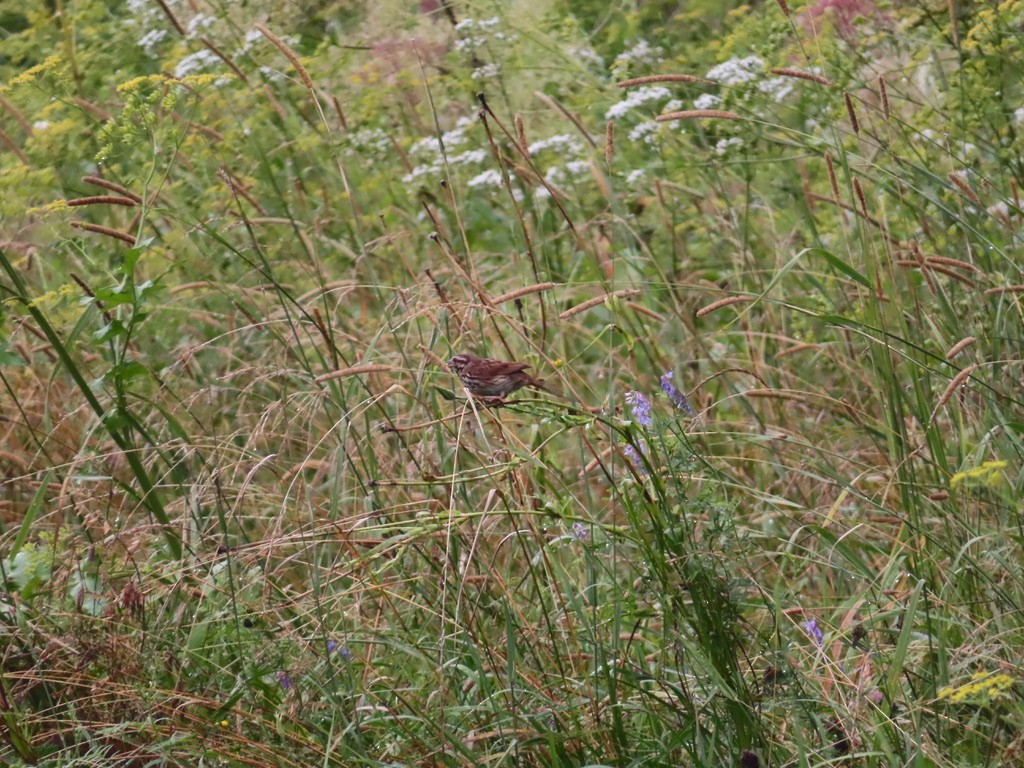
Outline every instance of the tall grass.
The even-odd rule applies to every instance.
[[[1,598],[3,759],[7,764],[655,766],[984,766],[1014,763],[1020,744],[1022,357],[1019,167],[1022,69],[1007,53],[1024,5],[989,8],[792,3],[665,19],[662,6],[501,11],[466,3],[415,15],[389,7],[323,7],[290,21],[272,5],[64,6],[58,27],[13,11],[4,44],[2,245],[0,566],[7,590]],[[519,393],[499,408],[471,400],[443,363],[456,350],[528,362],[561,394]],[[684,24],[708,37],[674,49]]]

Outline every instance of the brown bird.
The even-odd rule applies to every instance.
[[[524,371],[530,366],[526,364],[479,357],[469,353],[461,353],[452,357],[446,364],[458,376],[465,387],[473,396],[483,398],[503,398],[523,387],[530,387],[552,392],[543,380],[538,379]]]

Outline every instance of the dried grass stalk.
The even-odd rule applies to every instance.
[[[617,83],[618,87],[623,88],[646,84],[669,82],[699,83],[712,84],[714,82],[704,78],[687,74],[661,74],[659,75],[649,75],[625,80]]]
[[[934,409],[930,417],[930,420],[934,418],[937,413],[952,397],[960,386],[969,378],[972,373],[981,366],[978,364],[972,364],[961,371],[954,377],[941,396]]]
[[[232,70],[236,77],[247,85],[249,84],[249,80],[241,69],[220,49],[215,45],[206,37],[199,37],[200,41],[226,65]]]
[[[71,227],[105,235],[120,240],[131,246],[135,246],[136,240],[134,236],[130,234],[108,227],[86,222],[71,221]]]
[[[605,295],[592,298],[566,310],[559,315],[559,319],[563,320],[585,311],[604,302],[608,299],[613,298],[629,298],[638,296],[642,294],[641,289],[627,289],[610,293]]]
[[[827,173],[833,193],[834,199],[838,201],[840,196],[838,184],[833,162],[829,153],[825,153],[824,157],[826,166]]]
[[[791,77],[810,81],[827,86],[833,86],[832,82],[823,76],[801,70],[786,68],[775,68],[770,70],[770,73],[778,76]]]
[[[865,196],[858,178],[854,178],[853,183],[854,191],[861,208],[861,211],[866,218],[870,216],[867,209]]]
[[[115,196],[91,196],[65,201],[69,207],[75,207],[102,204],[120,205],[130,207],[137,205],[137,201],[127,197]]]
[[[273,33],[263,24],[257,23],[253,27],[266,37],[270,43],[274,45],[288,60],[299,75],[304,85],[311,91],[315,90],[313,82],[309,74],[301,62],[298,56],[286,43]]]
[[[393,366],[382,364],[363,364],[365,365],[352,366],[315,377],[314,382],[321,383],[349,376],[394,371]]]
[[[143,203],[143,198],[121,185],[97,176],[88,175],[81,178],[82,182],[116,192],[125,197],[129,198],[139,204]]]
[[[108,112],[100,107],[80,97],[74,97],[74,103],[100,120],[105,122],[112,119],[112,115]]]
[[[804,402],[806,402],[805,398],[797,392],[768,389],[754,389],[748,390],[744,393],[747,397],[775,399]]]
[[[935,256],[928,256],[925,260],[926,264],[933,265],[937,264],[962,269],[974,273],[980,273],[979,268],[969,263],[947,257]]]
[[[492,300],[492,304],[496,305],[528,295],[548,290],[558,286],[558,283],[550,282],[544,282],[522,288],[500,295]]]
[[[981,200],[975,192],[957,172],[950,172],[946,177],[961,191],[976,205],[981,205]]]
[[[25,165],[31,165],[31,164],[27,156],[18,144],[4,132],[0,129],[0,143],[7,147],[12,153],[16,155],[21,162]]]
[[[951,360],[955,357],[962,351],[976,341],[976,337],[968,336],[958,342],[948,350],[945,356],[947,360]]]
[[[179,34],[183,37],[187,36],[186,30],[177,19],[168,6],[163,0],[156,0],[156,2],[160,7],[168,18]]]
[[[844,99],[853,130],[855,134],[859,135],[860,131],[859,122],[854,107],[852,99],[849,93],[844,91]]]
[[[734,296],[719,300],[700,309],[696,313],[697,318],[703,317],[722,308],[736,304],[753,302],[754,298],[746,296]]]
[[[707,110],[688,110],[666,113],[656,116],[655,121],[660,122],[681,119],[700,119],[705,118],[738,120],[742,117],[736,113],[730,111],[709,109]]]
[[[653,310],[638,303],[630,301],[626,301],[625,305],[636,313],[645,315],[659,322],[665,322],[667,318],[663,315]]]
[[[514,115],[514,125],[517,139],[520,149],[524,156],[529,157],[528,143],[525,131],[524,121],[520,113]]]

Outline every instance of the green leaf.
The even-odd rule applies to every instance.
[[[18,533],[7,556],[12,560],[17,556],[27,539],[37,517],[45,497],[45,492],[48,488],[50,480],[53,474],[53,470],[49,470],[42,478],[38,488],[26,512]]]
[[[18,353],[10,351],[6,342],[0,345],[0,366],[23,367],[27,364],[25,361]]]
[[[121,320],[113,319],[94,333],[94,337],[99,341],[105,341],[119,337],[126,336],[128,332]]]
[[[139,362],[135,361],[128,361],[117,364],[113,367],[108,374],[108,378],[112,381],[124,384],[128,383],[134,379],[148,376],[149,370]]]

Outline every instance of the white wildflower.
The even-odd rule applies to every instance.
[[[713,94],[705,93],[699,96],[694,100],[693,105],[695,109],[702,110],[715,109],[722,103],[722,99],[718,96]]]
[[[731,138],[722,139],[718,141],[715,147],[715,154],[721,156],[727,154],[730,149],[742,147],[744,143],[743,139],[739,137],[729,137]]]
[[[592,47],[584,45],[579,47],[569,49],[568,54],[571,58],[579,62],[585,66],[593,67],[602,70],[606,67],[604,60]]]
[[[259,67],[258,71],[268,80],[272,82],[280,82],[286,79],[285,75],[280,71],[269,66],[264,65]]]
[[[214,66],[221,60],[211,51],[204,49],[188,55],[181,59],[175,68],[174,73],[175,77],[182,78],[191,74],[205,71],[207,67]]]
[[[573,176],[579,176],[589,174],[590,170],[590,164],[588,161],[580,160],[566,162],[565,167],[568,173]]]
[[[412,183],[425,176],[429,176],[434,177],[442,175],[442,170],[440,165],[435,165],[429,164],[414,167],[409,173],[403,175],[402,179],[403,183],[408,184]]]
[[[470,188],[489,186],[501,186],[502,182],[502,178],[498,171],[492,169],[488,169],[468,181],[467,184]]]
[[[187,37],[194,37],[199,33],[213,25],[216,21],[215,17],[202,14],[198,14],[191,19],[188,24],[186,29]]]
[[[479,164],[484,162],[487,157],[487,153],[481,149],[475,149],[473,150],[467,150],[450,158],[451,164]]]
[[[385,151],[390,148],[391,143],[386,133],[382,130],[378,128],[369,128],[360,130],[350,134],[348,138],[350,143],[357,149],[368,150]]]
[[[450,131],[444,132],[442,135],[442,141],[445,147],[448,148],[462,144],[467,140],[463,128],[457,124],[456,128]]]
[[[439,139],[433,136],[429,136],[420,139],[415,142],[410,149],[410,154],[418,156],[439,156],[441,151],[441,145]]]
[[[661,48],[657,47],[653,47],[645,40],[640,40],[629,49],[623,52],[616,57],[614,65],[619,66],[630,63],[649,64],[654,64],[662,61],[661,55],[663,52]]]
[[[761,81],[757,87],[760,92],[773,98],[777,103],[781,103],[794,89],[794,85],[791,79],[776,77]]]
[[[756,79],[763,70],[765,65],[763,60],[755,56],[749,56],[744,58],[733,58],[714,67],[706,73],[706,78],[720,83],[724,85],[738,85]]]
[[[647,180],[647,175],[645,169],[635,169],[628,174],[625,181],[628,186],[635,187],[640,185]]]
[[[464,37],[455,41],[454,46],[455,50],[459,52],[473,51],[486,45],[487,41],[485,37]]]
[[[528,146],[528,150],[531,155],[540,153],[545,150],[551,150],[563,155],[571,153],[578,155],[582,155],[583,149],[582,142],[576,137],[569,134],[559,134],[534,142]]]
[[[495,63],[489,63],[473,70],[470,75],[473,80],[490,80],[496,78],[499,73],[499,66]]]
[[[562,184],[566,181],[566,177],[564,169],[555,165],[547,171],[544,176],[545,180],[550,184],[556,186]]]
[[[667,88],[660,86],[644,86],[630,92],[625,99],[613,105],[607,111],[605,116],[607,120],[614,120],[619,119],[647,102],[671,99],[671,93]]]
[[[637,125],[631,129],[628,135],[629,140],[634,142],[642,140],[644,143],[653,144],[660,127],[659,124],[653,121],[646,121]]]
[[[168,37],[169,32],[165,29],[154,29],[149,31],[137,41],[137,45],[145,51],[151,57],[156,55],[156,46]]]
[[[33,132],[41,132],[46,130],[50,127],[50,123],[44,120],[40,120],[32,123],[32,128]]]

